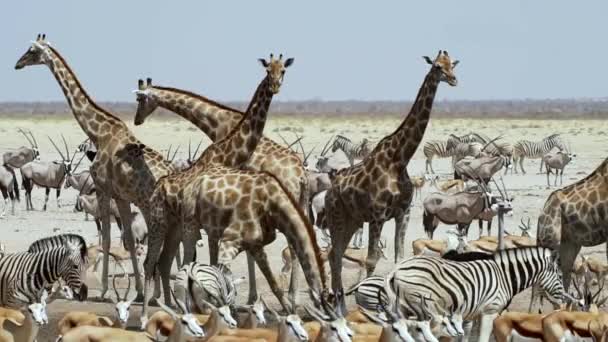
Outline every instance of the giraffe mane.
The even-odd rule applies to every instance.
[[[277,183],[281,189],[287,196],[291,203],[295,208],[298,214],[304,223],[308,235],[312,242],[313,248],[319,269],[322,285],[325,289],[327,282],[325,272],[324,264],[322,260],[319,246],[317,242],[316,234],[312,225],[306,217],[304,213],[301,208],[297,204],[297,202],[290,192],[289,192],[278,178],[274,175],[269,172],[265,171],[260,171],[260,173],[264,174],[274,179]]]
[[[220,103],[216,101],[210,99],[202,95],[185,90],[171,87],[167,87],[155,85],[151,87],[153,88],[166,91],[174,92],[189,96],[200,100],[204,102],[225,110],[231,111],[244,116],[245,112],[239,110]]]
[[[95,109],[103,113],[113,119],[124,124],[123,121],[108,111],[102,108],[89,96],[84,87],[83,87],[76,74],[71,68],[64,58],[56,49],[49,45],[48,47],[62,63],[67,70],[72,76],[77,86],[80,90],[91,106]]]
[[[554,193],[566,191],[578,185],[586,182],[592,177],[599,173],[603,176],[607,176],[608,175],[605,171],[608,167],[608,156],[595,170],[585,177],[576,182],[564,187],[560,189],[554,190],[550,195]]]

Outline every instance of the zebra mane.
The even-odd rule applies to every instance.
[[[347,141],[352,143],[352,141],[348,138],[342,135],[337,135],[334,141],[343,140]]]
[[[77,245],[80,250],[81,257],[84,259],[87,254],[87,248],[85,239],[81,236],[77,234],[69,233],[65,233],[67,234],[62,234],[48,237],[37,240],[32,243],[28,248],[27,252],[31,253],[40,252],[51,250],[57,248],[64,247],[69,244]]]
[[[495,255],[491,254],[482,252],[471,252],[459,253],[455,250],[450,250],[452,251],[447,252],[441,256],[444,259],[452,261],[460,262],[464,262],[480,260],[493,260]]]
[[[560,133],[556,133],[552,134],[544,138],[544,140],[554,139],[555,138],[560,136]]]

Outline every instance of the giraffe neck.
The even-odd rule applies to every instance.
[[[243,113],[218,103],[199,95],[183,90],[172,88],[156,86],[149,88],[156,99],[159,106],[175,113],[189,121],[201,130],[214,142],[220,140],[226,136],[238,123],[243,118]]]
[[[224,139],[211,145],[202,155],[196,163],[194,169],[206,168],[211,163],[215,165],[221,165],[234,168],[240,168],[247,163],[255,150],[260,139],[262,138],[268,110],[273,97],[273,93],[270,89],[270,79],[267,75],[262,81],[256,90],[250,103],[245,115],[240,121]]]
[[[376,151],[390,151],[389,156],[391,163],[396,163],[405,168],[415,152],[421,141],[429,121],[431,111],[435,96],[439,83],[439,79],[434,70],[430,70],[420,88],[415,101],[412,106],[409,113],[396,131],[391,135],[381,141]]]
[[[48,47],[49,55],[50,59],[47,65],[57,80],[76,119],[80,126],[88,137],[96,144],[100,137],[107,134],[110,127],[118,125],[122,127],[126,127],[121,120],[102,109],[91,99],[82,86],[76,76],[62,56],[54,48]],[[111,125],[103,127],[105,122]]]

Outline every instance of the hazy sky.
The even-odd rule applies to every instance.
[[[321,0],[295,1],[137,1],[131,0],[81,1],[39,1],[19,0],[3,2],[0,20],[2,49],[0,53],[0,101],[36,101],[65,100],[58,86],[46,67],[35,67],[16,71],[13,66],[38,32],[43,32],[68,61],[91,96],[100,101],[135,101],[132,92],[138,78],[149,76],[158,84],[192,90],[218,100],[248,100],[264,74],[256,59],[273,52],[295,57],[295,63],[288,71],[278,100],[328,99],[401,100],[413,99],[428,68],[421,55],[434,56],[439,49],[445,49],[462,63],[457,67],[458,87],[441,86],[438,99],[488,99],[590,97],[607,96],[605,84],[608,73],[605,63],[608,53],[606,17],[608,13],[608,1],[511,0],[507,1],[475,0],[391,1]]]

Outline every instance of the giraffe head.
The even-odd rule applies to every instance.
[[[457,86],[457,79],[454,73],[454,69],[459,62],[458,60],[452,60],[447,51],[440,50],[434,61],[427,56],[422,57],[427,61],[428,64],[432,65],[432,71],[436,74],[440,81],[445,82],[452,86]]]
[[[46,41],[46,34],[38,34],[36,39],[29,48],[17,62],[14,68],[18,70],[28,66],[45,64],[50,63],[51,59],[49,53],[49,49],[50,43]]]
[[[259,59],[260,62],[266,70],[270,83],[270,88],[274,95],[279,92],[284,76],[286,69],[293,64],[294,58],[289,58],[283,61],[283,56],[284,55],[280,54],[278,59],[274,58],[273,54],[270,54],[270,58],[268,61],[262,58]]]
[[[138,80],[138,89],[133,91],[136,95],[138,105],[134,122],[136,126],[143,124],[145,120],[151,113],[155,111],[158,106],[158,99],[155,93],[151,91],[152,85],[152,79],[147,77],[146,83],[141,79]]]

